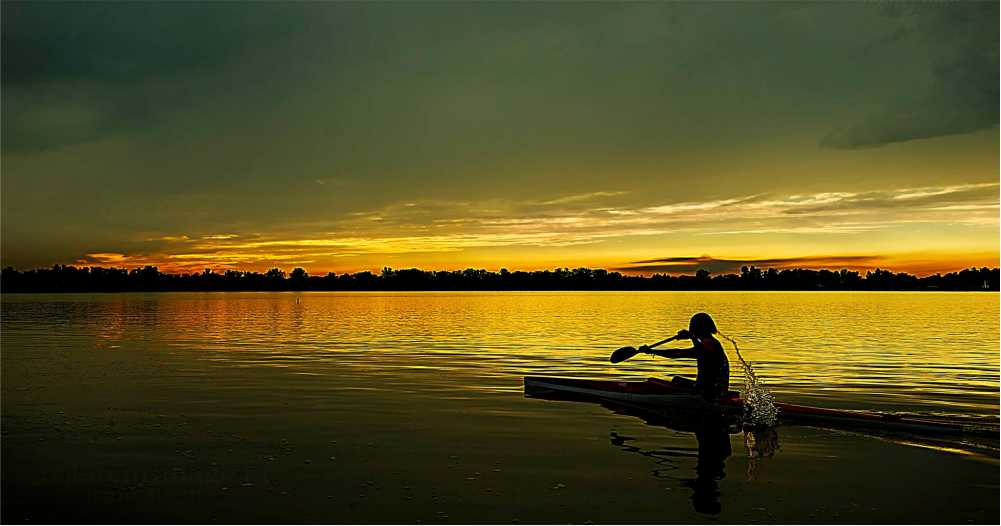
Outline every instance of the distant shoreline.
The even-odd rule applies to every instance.
[[[505,289],[501,290],[485,289],[423,289],[337,290],[184,290],[83,290],[61,291],[0,291],[0,296],[12,296],[47,294],[63,295],[84,294],[161,294],[220,293],[228,294],[257,293],[456,293],[547,293],[600,292],[617,293],[667,292],[748,293],[790,292],[805,293],[845,293],[860,292],[883,293],[887,292],[936,294],[941,293],[953,293],[984,294],[1001,292],[997,290],[940,290],[936,289],[920,290],[846,290],[802,289],[747,290],[733,289],[729,290],[679,289],[614,289]]]
[[[535,271],[507,271],[491,272],[480,269],[453,271],[395,270],[387,267],[379,274],[365,272],[311,276],[303,269],[297,268],[288,274],[277,268],[264,273],[235,271],[182,274],[161,273],[156,267],[122,268],[57,266],[50,268],[19,271],[9,267],[0,272],[0,293],[145,292],[257,292],[302,291],[442,292],[455,291],[514,292],[547,291],[746,291],[999,291],[999,268],[973,268],[951,273],[921,277],[879,269],[862,274],[852,270],[772,269],[742,268],[740,274],[712,274],[704,269],[692,275],[673,275],[631,276],[605,270],[584,268]]]

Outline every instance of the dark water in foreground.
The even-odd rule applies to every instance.
[[[995,523],[999,518],[998,440],[934,442],[805,427],[780,427],[775,456],[753,459],[740,433],[726,436],[731,454],[707,458],[693,433],[648,424],[597,405],[523,398],[522,376],[543,375],[630,379],[695,373],[689,363],[640,357],[615,367],[607,363],[608,353],[618,346],[656,341],[683,326],[692,312],[710,311],[780,400],[828,407],[882,410],[998,421],[999,296],[991,293],[268,293],[59,295],[8,295],[2,303],[2,521],[7,522],[244,522],[501,523],[902,522]],[[732,386],[740,387],[739,367],[733,367]]]

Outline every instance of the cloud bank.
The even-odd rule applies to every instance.
[[[242,5],[237,12],[223,3],[92,3],[55,1],[42,5],[29,2],[4,2],[2,23],[3,143],[4,152],[43,152],[139,129],[148,128],[169,113],[206,95],[190,80],[218,78],[255,48],[265,48],[291,36],[294,27],[307,21],[300,6],[261,3]]]
[[[894,4],[887,12],[888,16],[902,24],[882,45],[900,46],[902,40],[923,39],[931,42],[931,52],[937,56],[926,86],[914,85],[911,89],[897,93],[886,102],[883,109],[847,127],[831,131],[820,140],[820,146],[841,149],[876,147],[894,143],[967,133],[997,127],[999,119],[999,78],[998,29],[999,6],[997,2],[965,2]]]
[[[737,273],[743,266],[756,267],[762,269],[772,268],[779,269],[793,268],[828,269],[847,269],[870,268],[886,264],[888,258],[877,255],[833,256],[808,256],[788,258],[754,259],[719,259],[706,255],[697,257],[673,257],[638,261],[614,269],[620,271],[637,273],[693,273],[698,270],[706,270],[712,273]]]

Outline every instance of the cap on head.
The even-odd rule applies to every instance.
[[[701,312],[696,314],[691,318],[689,326],[689,332],[698,335],[707,335],[717,333],[717,329],[715,324],[711,317],[707,313]]]

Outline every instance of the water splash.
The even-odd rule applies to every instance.
[[[751,364],[742,358],[737,342],[732,338],[721,333],[717,333],[732,344],[743,369],[744,375],[744,386],[742,397],[744,404],[744,421],[752,426],[771,427],[777,423],[778,415],[778,409],[774,404],[774,397],[756,375]]]

